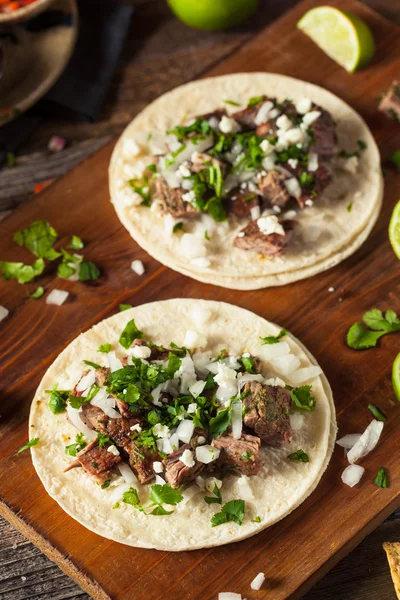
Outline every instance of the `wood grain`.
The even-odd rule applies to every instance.
[[[297,597],[399,505],[399,467],[393,449],[398,442],[400,414],[390,385],[390,366],[399,346],[395,337],[383,338],[380,349],[358,354],[344,346],[346,328],[371,306],[399,308],[399,264],[388,244],[386,231],[389,215],[397,197],[398,175],[388,172],[384,210],[368,242],[350,259],[321,276],[283,288],[243,293],[200,284],[160,266],[133,243],[118,222],[108,201],[106,170],[111,150],[109,145],[31,202],[26,203],[0,224],[0,255],[7,260],[27,259],[23,249],[15,249],[10,242],[13,233],[36,218],[47,218],[60,233],[62,244],[73,231],[88,241],[86,256],[101,265],[105,276],[94,286],[57,281],[51,268],[45,275],[46,290],[56,287],[70,290],[72,299],[60,308],[45,306],[43,299],[34,303],[26,297],[25,289],[12,282],[0,283],[1,302],[12,310],[11,317],[2,323],[0,396],[2,400],[2,420],[0,452],[0,493],[4,501],[0,510],[29,535],[35,535],[35,542],[96,598],[144,599],[169,598],[208,600],[224,590],[238,591],[249,599]],[[228,300],[288,327],[317,356],[332,385],[335,394],[340,427],[343,432],[362,430],[371,418],[366,406],[373,399],[389,416],[380,445],[365,462],[367,473],[358,489],[345,489],[339,481],[345,462],[341,452],[337,452],[317,491],[295,512],[273,528],[246,541],[218,549],[176,554],[127,548],[96,536],[75,523],[47,496],[33,470],[28,453],[15,457],[15,451],[27,438],[26,425],[30,399],[43,372],[61,350],[79,332],[116,311],[119,302],[139,303],[178,296]],[[350,76],[339,69],[293,27],[298,18],[315,1],[309,0],[243,47],[212,72],[267,69],[303,77],[322,84],[346,99],[365,116],[385,153],[395,148],[395,127],[375,112],[375,96],[394,76],[396,65],[389,57],[400,52],[400,39],[396,28],[355,2],[337,1],[337,5],[351,8],[369,21],[380,41],[375,62],[367,72]],[[380,490],[371,483],[375,472],[383,464],[391,470],[391,489]],[[264,593],[249,592],[249,583],[260,570],[268,575]],[[129,268],[132,258],[142,259],[147,269],[144,278],[137,278]],[[335,287],[335,293],[327,293],[330,286]]]

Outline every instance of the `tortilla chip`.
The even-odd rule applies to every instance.
[[[382,545],[386,553],[390,568],[391,574],[397,597],[400,600],[400,542],[386,542]]]

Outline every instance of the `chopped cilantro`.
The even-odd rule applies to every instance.
[[[120,507],[120,503],[118,501],[113,505],[112,509],[118,509]]]
[[[396,150],[389,158],[392,163],[396,166],[399,171],[400,169],[400,150]]]
[[[38,286],[36,290],[30,295],[30,298],[34,299],[38,299],[42,297],[44,293],[44,289],[42,286]]]
[[[383,412],[376,406],[370,403],[369,405],[368,403],[368,408],[375,417],[376,418],[380,421],[384,421],[383,422],[387,420],[387,418]]]
[[[14,234],[13,239],[17,244],[24,247],[34,254],[37,258],[45,258],[49,260],[53,260],[59,257],[60,253],[56,251],[53,247],[57,237],[57,233],[46,220],[38,220],[33,222],[29,227]]]
[[[352,325],[348,331],[347,336],[347,344],[350,348],[360,350],[375,347],[380,337],[389,333],[400,331],[400,320],[392,310],[387,310],[384,316],[381,310],[375,308],[363,314],[363,320],[365,324],[357,322]]]
[[[305,463],[310,461],[309,457],[304,451],[300,449],[295,452],[290,454],[287,458],[292,461],[302,462]]]
[[[383,467],[381,467],[378,471],[378,472],[374,480],[374,484],[379,487],[384,488],[388,488],[388,481],[387,470]]]
[[[112,347],[110,343],[106,343],[100,345],[97,350],[98,352],[107,353],[111,351],[111,347]]]
[[[149,164],[146,168],[147,171],[152,171],[150,172],[156,173],[157,171],[157,167],[156,165],[152,163],[153,164]]]
[[[278,343],[281,339],[283,337],[287,335],[288,335],[288,331],[286,329],[282,329],[278,334],[277,336],[269,335],[271,336],[264,337],[260,337],[261,340],[263,345],[266,344],[274,344]]]
[[[67,391],[57,391],[57,383],[52,390],[46,390],[47,393],[50,393],[49,406],[50,409],[53,414],[58,414],[62,412],[66,409],[67,400],[69,395]]]
[[[24,451],[34,446],[39,442],[40,438],[38,436],[37,438],[33,438],[26,444],[19,449],[16,454],[18,455]]]
[[[106,480],[101,486],[101,489],[107,489],[110,485],[111,481],[110,480]]]
[[[367,143],[362,140],[358,140],[357,143],[360,149],[363,150],[367,148]]]
[[[253,455],[253,452],[251,451],[246,451],[241,454],[243,455],[241,455],[244,461],[245,462],[249,462],[249,461]]]
[[[119,304],[119,311],[122,312],[131,308],[132,308],[132,305],[130,304]]]
[[[239,107],[241,106],[241,104],[232,100],[228,99],[224,99],[223,102],[226,104]]]
[[[311,393],[312,385],[305,385],[297,388],[291,388],[290,393],[290,397],[292,402],[292,406],[304,410],[311,411],[315,411],[316,402],[315,397]]]
[[[213,496],[205,496],[204,499],[207,504],[218,503],[218,504],[222,504],[222,498],[220,490],[216,484],[214,484],[213,492]]]
[[[168,364],[166,368],[166,372],[168,376],[172,378],[174,374],[180,367],[182,362],[181,358],[180,358],[173,353],[169,351],[168,358]]]
[[[204,234],[205,239],[209,241],[210,241],[210,237],[207,230],[206,230]]]
[[[174,506],[183,500],[183,497],[179,490],[175,490],[168,484],[160,485],[156,484],[151,486],[149,504],[143,506],[141,503],[136,489],[132,487],[126,492],[123,495],[122,501],[127,504],[131,505],[135,508],[143,512],[150,509],[150,514],[157,516],[169,515],[174,511],[168,511],[164,508],[163,503]]]
[[[260,516],[256,516],[255,518],[250,521],[256,523],[261,523],[261,518]]]
[[[172,231],[173,233],[177,233],[179,231],[184,231],[184,227],[183,222],[179,221],[181,222],[177,222],[173,227]]]
[[[358,151],[350,152],[348,152],[344,150],[343,150],[339,152],[338,156],[342,158],[350,158],[355,157],[353,156],[359,157],[360,155]]]
[[[211,523],[212,527],[218,526],[224,523],[233,521],[238,525],[242,525],[243,520],[245,512],[245,500],[232,500],[223,505],[220,512],[215,514],[211,519]]]
[[[132,179],[128,182],[132,189],[136,193],[142,197],[142,205],[146,206],[150,206],[151,202],[151,199],[149,191],[149,182],[148,178],[144,176],[142,179]]]
[[[301,186],[303,186],[307,188],[312,187],[312,186],[314,182],[314,176],[309,173],[305,171],[303,171],[300,176],[300,182]]]
[[[227,407],[218,411],[215,417],[212,417],[209,422],[209,428],[211,436],[214,438],[219,436],[226,431],[231,422],[232,416],[232,412],[230,407]]]
[[[208,200],[205,205],[204,208],[217,222],[221,222],[227,220],[226,211],[220,198],[216,196],[214,196]]]
[[[21,284],[33,281],[35,278],[43,272],[45,265],[43,258],[39,258],[31,265],[26,265],[21,262],[10,262],[0,261],[0,268],[4,279],[16,279]]]
[[[82,433],[77,433],[75,439],[75,443],[66,446],[65,449],[65,453],[71,456],[75,457],[79,451],[80,451],[87,446],[87,442],[85,441],[84,436]]]
[[[247,107],[248,108],[250,108],[264,101],[264,97],[263,96],[259,96],[257,97],[251,97],[248,102]]]
[[[68,248],[72,249],[76,251],[81,250],[84,246],[82,239],[75,235],[72,235],[70,244],[69,244]]]
[[[144,334],[138,329],[135,323],[134,319],[131,319],[126,325],[120,336],[119,341],[122,346],[126,349],[130,347],[134,339],[143,338]]]
[[[84,261],[79,264],[79,280],[84,281],[95,280],[99,278],[101,273],[97,266],[91,261]]]
[[[65,262],[61,262],[58,266],[57,271],[57,275],[62,278],[64,279],[68,279],[76,273],[76,268]]]
[[[254,360],[250,357],[243,356],[239,359],[243,366],[246,372],[250,373],[254,373]]]
[[[97,436],[99,447],[103,448],[104,447],[109,444],[112,444],[112,442],[109,436],[105,434],[99,433],[98,431]]]
[[[346,209],[348,213],[349,211],[349,214],[352,210],[353,204],[353,202],[351,202],[347,205]]]
[[[88,366],[92,368],[97,370],[102,368],[101,365],[98,364],[91,361],[85,360],[81,361]]]
[[[131,505],[137,508],[141,505],[139,498],[138,493],[136,489],[132,487],[130,487],[130,489],[124,493],[122,497],[122,501],[127,504]]]

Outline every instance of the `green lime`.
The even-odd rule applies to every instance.
[[[344,67],[347,71],[352,72],[367,65],[375,54],[375,46],[372,34],[365,22],[353,14],[330,6],[321,6],[308,11],[296,25],[307,35],[331,58]]]
[[[239,25],[255,12],[258,5],[258,0],[168,0],[168,4],[176,16],[185,24],[196,29],[208,30],[227,29]]]
[[[397,399],[400,403],[400,353],[399,353],[396,358],[393,364],[392,371],[392,380],[393,388]]]
[[[392,213],[389,226],[389,238],[394,251],[397,257],[400,259],[400,201],[398,201]]]

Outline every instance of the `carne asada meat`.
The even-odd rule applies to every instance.
[[[170,213],[175,218],[180,218],[184,217],[191,218],[195,218],[199,217],[201,213],[197,211],[195,207],[190,203],[182,199],[182,196],[188,191],[181,188],[170,188],[163,177],[158,177],[156,180],[156,190],[157,196],[163,205],[164,211]]]
[[[302,186],[302,191],[301,196],[296,199],[302,209],[306,206],[306,201],[310,199],[313,203],[316,196],[320,195],[323,191],[329,184],[332,180],[332,175],[330,171],[326,165],[323,163],[318,166],[318,170],[313,173],[313,181],[312,185],[306,188]]]
[[[263,234],[260,230],[256,221],[250,221],[248,225],[236,236],[233,243],[235,247],[245,250],[254,250],[260,253],[270,256],[274,256],[280,254],[289,241],[294,224],[294,221],[285,220],[281,222],[285,231],[285,235],[281,235],[276,233],[272,233],[267,235]]]
[[[95,372],[95,381],[96,385],[100,387],[104,386],[111,372],[111,369],[107,367],[101,367],[100,369],[96,369]]]
[[[225,200],[225,206],[228,214],[233,214],[239,217],[249,217],[251,214],[251,209],[254,207],[259,205],[259,197],[256,193],[242,192],[238,190]]]
[[[255,122],[256,117],[260,108],[265,101],[268,100],[267,96],[259,96],[263,99],[260,102],[250,107],[234,112],[231,116],[241,127],[243,131],[246,131],[256,129],[257,126]]]
[[[268,445],[278,447],[285,442],[289,442],[292,433],[289,416],[290,400],[290,394],[285,388],[278,386],[263,385],[257,382],[252,381],[245,384],[243,391],[248,393],[243,399],[245,409],[244,420],[244,425],[252,430]]]
[[[227,115],[226,109],[224,108],[220,108],[222,109],[217,109],[213,111],[199,116],[198,118],[202,119],[203,120],[209,121],[213,119],[217,119],[218,121],[222,119],[222,117]]]
[[[234,439],[231,434],[218,437],[212,441],[212,446],[222,451],[217,462],[222,466],[229,466],[238,473],[249,476],[257,474],[260,468],[260,454],[261,442],[260,438],[252,435],[242,434],[241,439]]]
[[[98,444],[98,440],[94,440],[77,454],[77,459],[64,470],[67,471],[73,468],[81,466],[86,471],[95,478],[97,482],[102,484],[110,478],[113,467],[121,461],[120,455],[115,455],[111,452],[108,451],[106,447],[100,447]]]
[[[168,356],[170,351],[169,349],[158,346],[150,346],[148,342],[141,338],[134,339],[131,345],[131,348],[137,346],[144,346],[148,347],[151,351],[151,353],[148,360],[152,361],[159,360],[163,361],[168,360]]]
[[[312,109],[320,112],[321,114],[318,119],[311,124],[310,128],[314,136],[314,141],[311,147],[318,155],[323,160],[327,160],[331,159],[334,153],[334,149],[336,142],[336,128],[335,123],[330,114],[330,113],[320,107],[313,104]]]
[[[285,185],[286,175],[277,171],[271,171],[259,178],[258,183],[265,202],[268,205],[284,207],[290,199],[290,195]]]
[[[189,444],[184,444],[177,450],[169,455],[163,462],[165,469],[165,479],[172,488],[176,489],[181,485],[193,481],[201,470],[204,468],[204,464],[196,461],[194,456],[194,466],[189,467],[180,460],[184,451],[188,449],[192,449]]]
[[[129,459],[129,464],[131,467],[137,474],[138,479],[141,484],[147,483],[154,478],[153,461],[162,461],[162,457],[159,454],[154,452],[149,448],[145,446],[139,446],[135,440],[132,440],[124,446],[124,451],[127,452]]]
[[[378,106],[378,110],[384,113],[388,117],[400,122],[400,86],[399,82],[395,80],[392,83],[388,91],[382,97]]]

